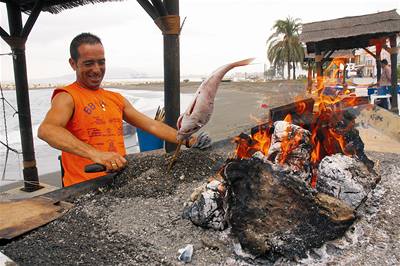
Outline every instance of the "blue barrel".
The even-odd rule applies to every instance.
[[[141,152],[154,150],[163,148],[164,141],[161,139],[149,133],[138,128],[136,129],[139,143],[139,147]]]

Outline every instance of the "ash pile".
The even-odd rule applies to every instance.
[[[249,135],[243,133],[234,139],[237,145],[235,156],[227,160],[218,173],[193,192],[183,212],[183,217],[192,221],[195,225],[216,230],[223,230],[230,228],[231,235],[240,243],[240,247],[252,256],[275,261],[280,258],[295,260],[306,257],[307,251],[322,246],[325,242],[341,237],[357,218],[357,209],[361,206],[380,179],[373,169],[373,163],[364,152],[364,145],[359,135],[354,122],[357,112],[352,108],[346,110],[329,108],[325,105],[317,112],[313,112],[307,106],[307,102],[298,102],[277,111],[280,120],[254,127]]]

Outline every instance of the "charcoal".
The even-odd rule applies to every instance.
[[[310,141],[311,134],[309,131],[298,126],[284,121],[278,121],[274,123],[274,132],[272,135],[271,144],[270,148],[268,152],[268,159],[276,163],[283,163],[289,166],[294,170],[299,171],[310,172],[310,159],[311,151],[312,147]],[[285,146],[284,142],[290,142],[287,154],[285,154],[282,147]],[[286,159],[283,158],[286,156]]]
[[[343,112],[343,116],[341,120],[336,124],[336,128],[340,131],[343,131],[340,133],[344,136],[346,143],[346,151],[358,157],[359,160],[365,164],[370,172],[373,172],[374,163],[366,155],[364,151],[364,144],[359,134],[359,131],[355,127],[355,119],[359,113],[358,109],[351,109]]]
[[[331,156],[327,156],[319,163],[318,173],[317,190],[342,200],[354,208],[357,208],[363,201],[371,190],[375,187],[378,177],[374,172],[370,172],[366,166],[361,161],[356,158],[354,158],[340,154],[336,154]]]

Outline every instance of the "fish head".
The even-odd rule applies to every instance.
[[[179,117],[177,123],[178,132],[177,135],[177,141],[187,139],[196,132],[201,129],[204,125],[199,119],[192,115],[190,115],[186,113],[185,113]]]

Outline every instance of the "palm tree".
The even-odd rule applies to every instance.
[[[304,56],[304,49],[299,39],[299,33],[301,29],[301,24],[298,18],[294,19],[289,16],[284,20],[277,20],[272,28],[276,31],[267,39],[267,44],[269,43],[267,51],[268,60],[274,65],[287,63],[288,79],[290,79],[290,69],[293,68],[293,79],[295,79],[295,71],[297,63],[302,63]]]

